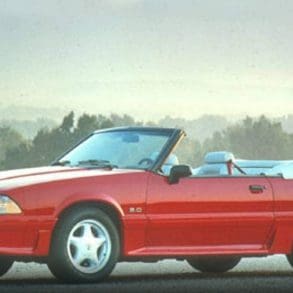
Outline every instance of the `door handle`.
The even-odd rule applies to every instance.
[[[250,184],[249,189],[251,192],[251,193],[258,194],[263,193],[266,188],[265,186],[259,185],[251,185]]]

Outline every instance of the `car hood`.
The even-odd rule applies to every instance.
[[[117,169],[110,169],[106,168],[101,169],[93,168],[66,167],[61,166],[48,166],[46,167],[30,168],[24,169],[20,169],[5,171],[0,171],[0,191],[8,189],[22,187],[26,186],[52,182],[82,178],[90,177],[103,176],[115,175],[129,173],[144,172],[144,170]]]
[[[65,172],[74,170],[78,170],[78,168],[74,168],[53,166],[45,166],[47,167],[30,168],[22,169],[18,169],[5,171],[1,171],[0,174],[0,180],[11,179],[22,177],[25,177],[34,175],[38,175],[56,173]]]

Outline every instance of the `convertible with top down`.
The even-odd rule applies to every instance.
[[[156,261],[169,258],[187,261],[195,269],[205,272],[225,272],[237,265],[242,257],[268,256],[274,254],[286,254],[289,264],[293,264],[293,161],[256,161],[235,159],[233,154],[225,151],[208,153],[205,157],[203,165],[195,168],[178,158],[176,147],[186,135],[184,131],[174,128],[124,127],[96,131],[58,158],[49,166],[0,172],[0,275],[5,274],[15,261],[47,263],[49,268],[56,277],[67,282],[96,282],[107,277],[119,261]]]

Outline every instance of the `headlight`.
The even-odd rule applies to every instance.
[[[11,199],[8,196],[4,195],[0,195],[0,215],[3,214],[17,214],[21,213],[21,210],[17,204]]]

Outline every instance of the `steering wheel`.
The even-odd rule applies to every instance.
[[[148,165],[152,164],[154,161],[152,159],[148,158],[145,158],[141,159],[138,163],[138,165],[141,165],[145,163]]]

